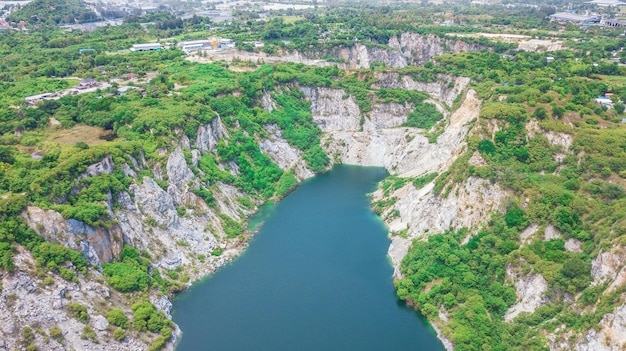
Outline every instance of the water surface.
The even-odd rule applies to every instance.
[[[184,333],[176,350],[290,351],[323,350],[329,351],[406,350],[439,351],[443,349],[436,336],[420,316],[397,299],[392,282],[392,268],[386,255],[389,243],[384,225],[371,210],[366,196],[387,174],[384,169],[349,166],[337,166],[331,171],[307,181],[263,215],[265,222],[243,255],[231,264],[179,295],[174,303],[173,317]]]

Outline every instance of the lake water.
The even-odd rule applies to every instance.
[[[392,268],[386,255],[389,243],[384,225],[371,210],[366,194],[375,190],[376,184],[387,175],[385,169],[353,166],[336,166],[333,170],[306,181],[287,197],[261,214],[266,220],[244,254],[233,262],[178,296],[174,302],[173,317],[184,333],[176,351],[202,350],[239,351],[300,351],[313,350],[317,351],[444,350],[440,342],[421,316],[397,299],[392,282]]]

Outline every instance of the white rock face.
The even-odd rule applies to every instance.
[[[582,252],[581,246],[582,244],[582,242],[576,239],[568,239],[565,243],[565,249],[568,251],[578,253]]]
[[[413,105],[408,103],[402,105],[395,103],[377,103],[373,105],[372,110],[368,114],[367,118],[365,118],[362,129],[365,131],[372,131],[377,129],[392,128],[400,126],[407,121],[407,117],[414,109]]]
[[[375,72],[374,76],[379,81],[371,85],[375,88],[398,88],[406,90],[416,90],[425,92],[434,98],[445,103],[448,107],[452,106],[454,101],[467,87],[471,79],[464,77],[458,77],[454,78],[446,75],[441,75],[437,76],[437,81],[433,82],[423,82],[414,80],[412,77],[404,75],[400,79],[398,73],[382,72]]]
[[[530,238],[538,231],[539,227],[540,226],[536,223],[532,223],[525,229],[520,233],[520,237],[522,246],[532,243]]]
[[[607,282],[611,282],[610,286],[607,288],[607,292],[611,292],[617,288],[626,284],[626,250],[622,247],[617,247],[608,252],[601,252],[596,258],[592,260],[592,265],[591,274],[593,278],[592,285],[599,285]]]
[[[181,148],[177,147],[174,152],[171,153],[168,159],[166,166],[166,170],[168,177],[169,182],[177,187],[181,187],[185,185],[194,178],[194,174],[189,168],[186,162]]]
[[[296,177],[300,180],[303,180],[313,176],[314,174],[311,170],[306,167],[306,163],[301,156],[301,152],[290,145],[287,141],[282,138],[282,134],[276,125],[267,125],[266,129],[270,135],[269,139],[262,140],[259,145],[261,151],[265,153],[282,169],[286,171],[293,169]]]
[[[476,92],[468,91],[461,107],[452,113],[450,117],[450,123],[436,144],[430,144],[426,138],[420,134],[420,130],[413,128],[384,128],[359,132],[358,129],[346,130],[348,126],[335,121],[325,122],[327,132],[323,144],[328,143],[326,148],[330,155],[338,155],[342,163],[370,166],[383,166],[393,173],[397,173],[403,176],[417,176],[430,172],[440,171],[448,166],[459,155],[463,148],[465,138],[469,129],[468,122],[477,117],[480,109],[480,102],[476,97]],[[339,99],[335,101],[326,105],[339,104]],[[391,116],[392,121],[397,117]]]
[[[548,284],[541,274],[537,273],[532,273],[525,276],[521,276],[517,273],[509,266],[507,266],[506,271],[507,278],[513,282],[517,292],[518,302],[507,310],[504,317],[506,321],[510,321],[523,312],[527,312],[531,313],[547,301],[545,294],[548,288]]]
[[[57,243],[72,249],[83,252],[84,256],[94,265],[100,265],[118,258],[123,246],[122,233],[119,226],[114,225],[109,228],[95,228],[75,219],[66,219],[58,212],[51,210],[44,210],[35,206],[28,206],[22,216],[26,223],[48,241]]]
[[[113,340],[112,331],[107,330],[108,323],[104,315],[94,306],[109,306],[111,301],[121,298],[119,293],[111,291],[98,281],[103,279],[99,272],[91,270],[89,280],[80,275],[78,283],[66,281],[55,275],[46,275],[47,279],[52,279],[43,285],[43,278],[31,277],[27,271],[35,269],[34,258],[22,248],[18,246],[18,252],[14,258],[16,269],[13,273],[0,273],[0,281],[2,285],[0,292],[0,350],[22,350],[21,334],[26,326],[31,327],[35,336],[32,342],[40,350],[84,350],[99,351],[146,350],[149,346],[150,340],[143,340],[141,336],[135,336],[131,332],[120,342]],[[95,332],[98,342],[81,338],[85,324],[77,320],[66,306],[70,303],[78,303],[85,306],[90,317],[89,324]],[[55,326],[62,331],[62,344],[51,337],[47,342],[35,329],[40,328],[48,335],[50,329]],[[120,306],[128,317],[132,319],[132,312],[128,306]],[[169,350],[173,349],[173,345],[169,344],[164,349]]]
[[[622,305],[613,312],[604,316],[600,322],[600,332],[593,329],[589,330],[586,334],[578,338],[575,347],[575,351],[623,351],[626,347],[626,305]]]
[[[106,155],[101,161],[89,166],[88,167],[84,174],[78,178],[83,178],[93,176],[97,176],[103,174],[111,174],[114,170],[114,166],[113,161],[110,155]]]
[[[215,150],[218,141],[223,138],[228,138],[228,133],[219,116],[216,116],[211,122],[204,126],[201,126],[198,128],[196,140],[196,147],[202,152],[209,152]]]
[[[551,225],[546,226],[544,233],[544,240],[549,241],[547,240],[560,239],[563,237],[560,233],[557,228],[550,224]]]
[[[399,266],[414,239],[432,233],[440,233],[450,228],[467,228],[474,229],[488,217],[491,212],[499,210],[501,205],[508,193],[496,185],[490,184],[488,180],[474,177],[470,177],[465,183],[457,184],[446,199],[433,194],[432,190],[435,184],[431,183],[418,190],[411,184],[407,184],[390,195],[399,199],[390,209],[383,213],[383,217],[394,211],[399,211],[399,216],[388,221],[389,228],[392,233],[407,230],[407,239],[397,235],[391,237],[392,242],[389,251],[392,262],[395,269],[394,276],[400,278]],[[374,193],[374,200],[378,199],[383,194],[380,190]]]
[[[573,140],[573,137],[569,134],[550,131],[546,131],[545,135],[550,142],[554,145],[558,145],[560,146],[565,150],[569,150]]]
[[[447,53],[456,53],[470,51],[479,51],[483,48],[479,45],[458,40],[450,39],[446,39],[434,34],[430,34],[425,36],[415,33],[406,32],[397,37],[390,38],[389,45],[392,49],[400,50],[406,58],[411,58],[417,64],[422,64],[437,56]]]
[[[314,122],[325,132],[336,131],[354,131],[360,129],[360,121],[361,117],[359,108],[353,96],[347,95],[342,89],[318,88],[302,87],[301,89],[304,94],[311,102],[311,110]]]

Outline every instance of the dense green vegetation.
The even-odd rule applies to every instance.
[[[403,279],[397,282],[398,294],[439,325],[458,350],[544,350],[547,335],[563,325],[577,334],[595,326],[621,302],[622,287],[607,293],[607,285],[591,285],[591,261],[599,254],[624,245],[625,220],[626,133],[621,123],[626,97],[626,69],[610,59],[625,57],[626,39],[612,30],[568,26],[565,32],[546,20],[550,7],[507,9],[497,6],[432,6],[427,8],[374,6],[358,9],[335,7],[299,12],[293,22],[280,17],[255,21],[255,12],[239,13],[241,19],[206,30],[210,21],[194,17],[186,21],[164,12],[126,18],[122,26],[98,28],[92,32],[66,32],[52,27],[57,24],[92,21],[95,17],[78,1],[36,0],[10,16],[9,21],[26,21],[30,31],[1,31],[0,41],[0,270],[15,271],[14,256],[20,246],[33,254],[38,276],[54,273],[71,282],[88,274],[89,264],[81,253],[47,241],[19,217],[29,204],[54,211],[98,229],[116,225],[109,211],[120,207],[118,196],[135,182],[163,171],[166,155],[186,138],[194,145],[200,126],[217,123],[225,129],[215,149],[203,152],[193,165],[191,151],[184,149],[184,157],[199,182],[189,189],[214,211],[219,209],[216,190],[220,183],[232,185],[245,195],[234,199],[247,210],[264,201],[286,195],[299,183],[294,169],[283,170],[258,146],[262,140],[279,135],[299,151],[310,169],[322,173],[331,162],[320,144],[321,130],[314,122],[302,86],[341,89],[358,104],[363,122],[375,103],[397,103],[414,108],[404,126],[431,130],[424,133],[433,144],[448,122],[423,92],[378,87],[379,73],[391,73],[420,82],[440,82],[442,75],[468,77],[483,103],[479,120],[473,126],[467,149],[446,172],[425,174],[417,178],[391,177],[381,184],[385,198],[373,204],[377,213],[383,213],[398,200],[392,193],[406,185],[422,188],[433,181],[435,195],[450,197],[469,176],[480,177],[509,191],[505,210],[472,232],[462,229],[431,234],[426,240],[415,242],[402,264]],[[389,50],[389,39],[407,31],[449,37],[488,30],[564,40],[568,49],[549,53],[514,51],[515,44],[465,37],[456,39],[474,44],[481,51],[443,55],[419,67],[390,68],[377,61],[368,69],[344,71],[335,66],[315,67],[298,64],[191,63],[175,48],[152,52],[122,52],[135,43],[166,39],[172,42],[218,36],[234,38],[239,48],[273,54],[296,50],[340,64],[337,50],[358,43]],[[143,297],[158,290],[167,293],[180,291],[189,280],[188,267],[172,270],[153,267],[151,253],[125,245],[118,260],[101,266],[108,285],[133,300],[131,319],[119,308],[106,313],[115,340],[121,341],[131,332],[151,333],[151,349],[158,350],[171,338],[172,324]],[[541,274],[549,286],[545,306],[506,322],[503,315],[516,301],[515,290],[507,273],[520,275]],[[65,96],[31,105],[24,103],[27,96],[72,88],[87,76],[102,81],[114,79],[110,87],[91,93]],[[109,157],[116,166],[144,161],[136,180],[117,167],[113,173],[84,177],[88,166]],[[217,213],[227,240],[241,240],[245,225],[228,215]],[[89,323],[87,307],[76,303],[67,305],[68,312],[83,323]],[[609,109],[596,103],[594,98],[610,92],[616,108]],[[534,223],[539,233],[523,241],[519,234]],[[546,241],[541,235],[549,226],[561,236]],[[471,166],[468,159],[476,152],[484,161],[483,166]],[[96,341],[94,330],[86,324],[83,337]],[[580,250],[565,249],[568,240],[577,240]],[[450,18],[465,25],[438,26]],[[178,216],[187,216],[189,208],[176,206]],[[262,39],[266,46],[256,50],[251,42]],[[572,143],[554,143],[554,134]],[[147,226],[158,226],[154,218],[145,218]],[[449,319],[445,325],[438,323],[442,312]],[[156,182],[167,190],[167,178]],[[224,249],[218,247],[211,254],[218,257]],[[64,139],[66,134],[80,134],[78,138]],[[121,92],[122,85],[139,88]],[[203,263],[209,255],[198,255]]]
[[[35,0],[25,5],[21,10],[12,13],[6,20],[16,22],[23,21],[32,24],[54,25],[65,24],[69,24],[77,22],[92,22],[99,19],[97,15],[92,11],[88,10],[86,4],[80,0]]]
[[[466,154],[455,161],[451,168],[435,179],[435,193],[447,198],[469,175],[484,178],[512,192],[506,211],[503,215],[496,214],[475,235],[464,229],[431,235],[424,241],[416,241],[402,263],[403,279],[397,282],[398,296],[409,301],[431,320],[440,321],[441,312],[449,319],[445,324],[436,322],[459,350],[547,350],[545,333],[553,333],[561,324],[577,333],[597,326],[602,317],[616,306],[616,296],[624,289],[620,288],[609,293],[606,285],[591,285],[591,260],[601,252],[605,252],[622,243],[621,237],[625,231],[623,178],[626,159],[623,128],[620,124],[622,110],[599,107],[593,99],[607,92],[626,97],[626,85],[601,74],[620,75],[623,68],[610,64],[614,71],[591,62],[604,56],[603,49],[587,53],[573,50],[551,53],[560,61],[548,64],[544,54],[518,53],[511,59],[489,52],[445,55],[437,59],[440,68],[449,73],[472,77],[480,97],[486,100],[481,109],[481,119],[469,138],[470,147]],[[521,277],[538,273],[548,282],[547,303],[532,313],[524,313],[506,323],[503,315],[516,301],[516,292],[506,271]],[[561,133],[573,141],[569,148],[548,140],[547,133]],[[538,234],[523,241],[519,234],[531,224],[538,225]],[[486,162],[486,166],[472,166],[467,162],[475,150]],[[546,227],[554,227],[560,237],[547,240],[542,237]],[[414,180],[415,187],[420,187],[435,177],[428,176]],[[565,248],[567,240],[579,242],[580,251]],[[581,296],[575,303],[566,303],[570,296]],[[532,124],[539,126],[536,131],[528,128]]]

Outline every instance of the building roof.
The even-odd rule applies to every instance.
[[[584,3],[587,4],[602,6],[626,6],[626,3],[618,0],[594,0],[590,1]]]
[[[178,43],[178,46],[181,47],[191,45],[208,45],[212,43],[212,41],[210,40],[194,40],[190,41],[182,41]]]
[[[574,22],[579,22],[583,23],[594,22],[598,21],[601,19],[597,16],[593,16],[581,15],[568,12],[560,12],[549,16],[555,20]]]
[[[143,44],[133,44],[132,48],[148,48],[157,47],[161,47],[161,44],[157,43],[147,43]]]

